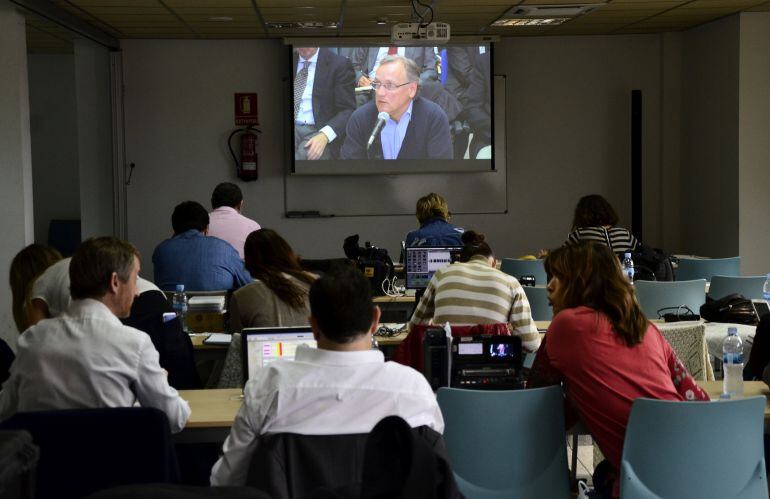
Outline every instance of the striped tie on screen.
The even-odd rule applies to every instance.
[[[297,74],[294,81],[294,115],[295,121],[298,114],[301,102],[302,96],[306,87],[308,76],[308,67],[311,61],[303,61],[303,67]]]

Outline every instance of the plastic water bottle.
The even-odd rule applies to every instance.
[[[630,252],[624,253],[624,258],[622,262],[623,271],[629,282],[633,283],[634,279],[634,263]]]
[[[766,280],[763,286],[763,296],[764,300],[769,301],[770,301],[770,274],[767,274]]]
[[[728,327],[728,334],[723,343],[723,369],[724,373],[723,386],[723,393],[732,397],[743,395],[744,388],[743,377],[743,367],[744,369],[742,341],[738,335],[736,327]]]
[[[184,284],[176,284],[176,291],[172,298],[172,308],[181,322],[184,331],[187,332],[186,320],[186,314],[188,310],[188,300],[184,290]]]

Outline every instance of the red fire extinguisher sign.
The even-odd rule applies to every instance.
[[[234,93],[234,99],[235,107],[234,111],[235,123],[236,126],[249,125],[258,125],[257,100],[257,93]]]

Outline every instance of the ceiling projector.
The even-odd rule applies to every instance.
[[[400,23],[393,25],[391,32],[391,42],[398,44],[408,44],[417,42],[420,44],[427,42],[438,44],[447,43],[450,38],[450,24],[441,22],[432,22],[425,25],[418,23]]]

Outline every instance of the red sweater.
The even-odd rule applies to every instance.
[[[640,397],[668,400],[685,400],[685,392],[688,398],[709,400],[707,396],[689,376],[675,387],[673,378],[687,373],[670,346],[654,325],[650,324],[641,343],[632,347],[626,346],[614,331],[607,317],[603,314],[587,307],[579,307],[560,311],[553,320],[538,352],[529,386],[540,386],[564,381],[567,400],[577,411],[580,418],[589,430],[607,459],[615,468],[619,469],[626,426],[633,400]]]

